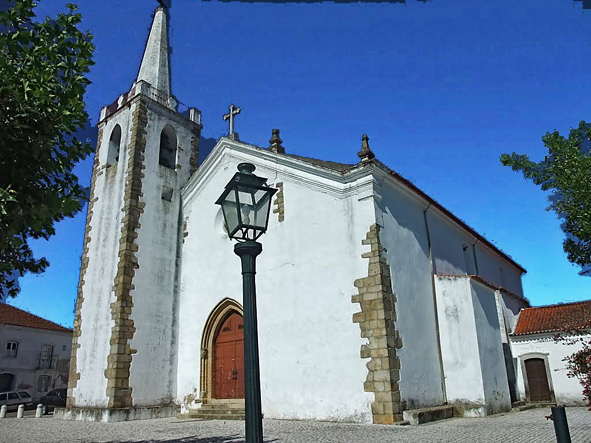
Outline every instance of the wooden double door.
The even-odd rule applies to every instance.
[[[239,399],[244,398],[244,339],[243,320],[242,316],[237,313],[231,313],[223,322],[214,341],[214,372],[213,377],[214,393],[214,397],[218,399]]]

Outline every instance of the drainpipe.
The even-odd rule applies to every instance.
[[[476,240],[472,246],[474,261],[475,268],[476,274],[477,275],[479,276],[479,271],[478,264],[475,247],[479,240],[477,237]]]
[[[431,202],[424,211],[424,219],[429,253],[430,269],[434,312],[438,357],[440,366],[441,382],[444,404],[448,404],[447,397],[445,379],[444,369],[442,355],[440,334],[438,317],[437,302],[435,283],[435,276],[434,274],[435,270],[429,227],[428,223],[427,212],[431,206]]]

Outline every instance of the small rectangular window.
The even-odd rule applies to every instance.
[[[10,400],[15,399],[19,399],[19,397],[16,392],[9,392],[8,395],[8,399]]]
[[[40,355],[39,369],[51,369],[52,367],[53,351],[53,346],[51,345],[42,345],[42,351]]]
[[[18,342],[14,341],[7,341],[5,353],[5,358],[16,358],[17,356],[18,346]]]
[[[5,393],[1,394],[0,395],[0,402],[3,401],[5,401],[7,398],[7,394]]]
[[[173,194],[173,188],[165,186],[163,186],[162,193],[162,199],[166,201],[171,202]]]

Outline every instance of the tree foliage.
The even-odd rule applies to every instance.
[[[88,193],[87,188],[81,186],[72,171],[75,165],[93,151],[92,147],[73,135],[88,119],[83,99],[86,87],[90,83],[86,76],[92,63],[92,54],[94,50],[89,33],[78,30],[81,19],[76,6],[68,3],[68,13],[59,13],[55,19],[47,17],[45,21],[37,21],[34,11],[36,4],[33,0],[15,0],[6,12],[0,12],[0,113],[0,295],[16,296],[18,289],[13,277],[23,276],[26,272],[41,273],[48,265],[46,258],[35,258],[29,244],[30,239],[47,239],[55,233],[54,223],[75,214],[82,209]]]
[[[554,211],[563,222],[561,227],[566,236],[562,246],[570,262],[581,267],[580,275],[591,276],[591,157],[589,151],[589,141],[591,137],[591,125],[582,121],[577,129],[571,129],[568,138],[563,137],[556,131],[546,134],[542,139],[549,152],[542,161],[537,163],[530,160],[527,155],[521,155],[514,153],[501,155],[502,164],[510,167],[516,171],[521,171],[526,179],[530,179],[544,191],[552,191],[548,198],[550,204],[547,209]]]

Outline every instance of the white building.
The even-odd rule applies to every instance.
[[[224,228],[220,208],[214,204],[239,163],[249,162],[279,190],[257,265],[258,318],[263,414],[267,417],[389,423],[401,420],[404,410],[443,405],[455,406],[456,412],[475,417],[510,410],[516,387],[508,336],[519,309],[530,305],[523,295],[521,277],[525,269],[404,178],[375,159],[365,135],[357,164],[342,164],[286,154],[277,130],[266,149],[240,141],[236,135],[221,138],[203,164],[197,167],[201,115],[194,107],[180,114],[170,86],[167,10],[158,8],[155,15],[139,74],[130,91],[101,111],[75,321],[68,405],[58,416],[81,419],[116,420],[163,416],[224,403],[239,404],[243,395],[242,284],[238,261]]]
[[[34,398],[44,395],[48,390],[67,387],[72,337],[72,330],[7,304],[0,302],[0,344],[4,347],[0,356],[0,392],[15,390],[25,390]]]
[[[517,381],[518,394],[520,399],[529,403],[555,403],[569,405],[586,405],[582,393],[582,387],[577,378],[571,378],[567,376],[567,370],[564,358],[573,354],[582,348],[583,344],[577,339],[575,343],[571,343],[572,339],[582,338],[589,342],[591,335],[583,336],[564,336],[571,339],[564,341],[555,341],[554,336],[569,326],[584,330],[591,328],[591,300],[580,302],[523,309],[519,315],[515,330],[510,338],[514,357],[516,361]]]

